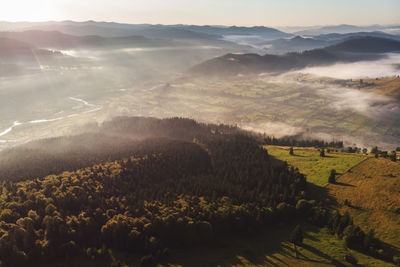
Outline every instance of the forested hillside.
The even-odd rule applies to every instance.
[[[202,124],[190,119],[173,118],[161,120],[153,118],[131,117],[118,117],[99,125],[93,123],[82,128],[83,133],[75,136],[65,136],[35,141],[0,152],[0,180],[22,180],[35,178],[91,166],[96,164],[131,156],[140,157],[158,151],[169,150],[168,142],[162,140],[166,138],[191,141],[196,137],[203,135],[210,135],[217,132],[226,133],[240,133],[244,131],[237,128],[223,125],[214,125]]]
[[[202,124],[186,119],[119,118],[96,127],[90,126],[92,133],[78,136],[44,140],[25,145],[11,151],[32,163],[20,171],[27,177],[19,177],[20,182],[4,178],[0,185],[0,265],[5,266],[76,266],[87,266],[85,262],[99,266],[154,266],[158,263],[168,263],[171,250],[210,245],[222,239],[255,235],[265,229],[293,220],[326,228],[331,233],[343,238],[347,247],[389,261],[396,260],[393,253],[371,233],[367,234],[355,225],[348,214],[333,213],[308,196],[308,188],[305,176],[296,169],[270,156],[262,146],[263,141],[260,137],[233,127]],[[44,177],[28,177],[30,173],[53,173]],[[17,173],[18,166],[24,166],[22,162],[7,173]],[[47,153],[39,153],[42,148]],[[59,156],[51,161],[53,155]]]
[[[210,242],[220,235],[253,232],[264,225],[273,223],[279,214],[275,209],[278,203],[286,203],[283,212],[288,212],[305,193],[305,177],[293,169],[288,169],[286,165],[280,167],[272,165],[267,153],[254,138],[238,134],[225,134],[214,130],[212,134],[198,136],[192,142],[164,139],[152,144],[147,152],[135,157],[131,156],[121,159],[70,172],[66,172],[16,183],[3,180],[0,199],[1,215],[0,259],[8,266],[21,266],[30,264],[65,260],[86,255],[95,258],[102,257],[111,263],[119,261],[112,255],[116,251],[149,256],[141,261],[156,262],[168,254],[166,248],[188,246]]]

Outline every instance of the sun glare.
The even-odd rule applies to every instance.
[[[39,1],[25,0],[16,0],[10,1],[6,0],[1,5],[0,12],[0,16],[1,20],[16,21],[43,21],[48,20],[55,19],[54,15],[56,10],[55,9],[55,5],[51,5],[52,0],[43,0]]]

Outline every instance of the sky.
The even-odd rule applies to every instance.
[[[171,24],[222,25],[236,25],[251,26],[255,25],[272,26],[302,26],[349,24],[358,25],[385,24],[400,24],[400,0],[0,0],[0,21],[29,21],[68,20],[83,21],[90,20],[132,23]]]

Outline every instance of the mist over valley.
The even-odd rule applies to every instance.
[[[148,2],[116,0],[111,6],[102,0],[90,5],[90,17],[103,10],[101,17],[105,20],[112,14],[127,15],[126,21],[135,21],[147,14],[151,23],[136,24],[100,21],[63,21],[17,22],[0,21],[0,267],[92,266],[105,267],[205,266],[400,266],[400,24],[386,24],[393,10],[400,9],[396,2],[379,21],[383,24],[365,25],[336,24],[330,23],[352,11],[352,18],[360,18],[372,3],[367,2],[355,12],[351,2],[323,3],[307,0],[291,1],[209,1],[156,0]],[[79,14],[91,0],[77,4],[75,0],[44,1],[40,8],[25,0],[15,0],[25,2],[26,17],[59,12]],[[284,21],[288,26],[253,26],[256,18],[265,21]],[[201,18],[211,18],[217,13],[218,20],[207,20],[208,25],[189,23],[201,13]],[[374,14],[382,15],[383,4],[374,8]],[[320,16],[319,22],[312,27],[310,20]],[[70,6],[81,7],[71,12]],[[368,22],[374,18],[369,11]]]

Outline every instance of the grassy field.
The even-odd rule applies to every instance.
[[[318,150],[311,148],[294,148],[294,156],[289,155],[289,147],[265,146],[269,153],[278,159],[286,161],[291,165],[298,168],[303,173],[307,175],[307,181],[325,189],[327,194],[335,200],[336,206],[343,213],[348,211],[353,218],[355,223],[361,226],[364,231],[374,229],[377,237],[399,250],[400,248],[400,216],[399,212],[400,206],[400,162],[394,163],[387,159],[377,159],[358,154],[351,154],[338,152],[330,153],[326,153],[327,157],[321,158]],[[328,184],[327,180],[331,169],[335,169],[339,174],[337,177],[337,184]],[[349,201],[350,205],[344,205],[345,200]]]
[[[339,175],[343,174],[350,168],[368,158],[367,156],[360,154],[355,154],[336,152],[329,153],[325,152],[325,157],[320,157],[320,151],[314,148],[294,148],[294,154],[293,156],[289,154],[289,147],[271,146],[265,146],[269,154],[280,160],[285,161],[290,165],[298,168],[300,172],[306,175],[307,181],[318,186],[326,186],[328,183],[328,178],[331,170],[335,169]]]
[[[366,230],[370,229],[374,229],[377,236],[387,243],[400,249],[400,162],[392,162],[387,159],[381,159],[370,158],[353,168],[338,179],[339,184],[331,184],[327,186],[328,192],[337,199],[338,204],[342,212],[348,211],[354,219],[354,221]],[[349,201],[350,205],[344,205],[345,200]]]

